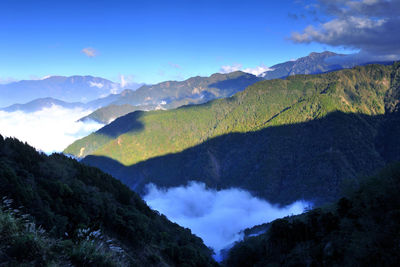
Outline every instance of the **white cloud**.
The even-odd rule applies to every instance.
[[[220,73],[228,73],[241,70],[242,69],[242,65],[237,63],[236,63],[232,65],[225,65],[220,68]]]
[[[169,62],[169,64],[168,62],[169,66],[173,67],[171,68],[181,69],[181,66],[180,65],[175,63]]]
[[[257,76],[267,71],[269,71],[274,70],[268,67],[263,64],[259,65],[261,66],[257,66],[254,68],[248,68],[241,70],[243,71],[254,75]]]
[[[47,153],[56,152],[60,152],[74,141],[87,135],[103,126],[102,124],[91,122],[77,122],[77,120],[89,114],[91,110],[75,109],[68,109],[54,105],[50,108],[45,108],[39,111],[31,113],[25,113],[21,111],[11,112],[0,111],[0,135],[15,137],[23,141],[27,142],[34,147]]]
[[[120,87],[123,88],[135,89],[138,88],[138,84],[136,83],[135,82],[135,75],[120,75]]]
[[[50,78],[51,76],[52,75],[47,75],[42,77],[41,76],[40,80],[44,80]]]
[[[241,71],[252,74],[257,76],[267,71],[271,71],[272,69],[262,64],[253,68],[243,68],[242,64],[236,63],[232,65],[225,65],[220,68],[220,73],[228,73],[236,71]]]
[[[129,83],[125,80],[125,76],[124,75],[120,75],[120,83],[122,88],[123,88]]]
[[[355,50],[359,50],[364,56],[368,54],[372,56],[385,56],[399,59],[400,55],[400,35],[397,33],[400,26],[400,1],[396,0],[391,1],[385,0],[364,0],[360,1],[348,0],[318,0],[319,4],[313,7],[315,13],[322,13],[331,18],[328,21],[306,26],[302,32],[294,32],[291,36],[291,40],[296,43],[308,43],[315,42],[328,45],[349,48]]]
[[[91,81],[89,81],[90,88],[91,87],[96,87],[100,89],[101,88],[105,85],[100,82],[98,83]]]
[[[216,258],[219,259],[219,254],[220,250],[225,248],[242,238],[241,231],[247,228],[274,220],[274,219],[301,213],[310,205],[307,202],[299,201],[285,207],[279,207],[271,204],[264,200],[255,197],[246,191],[239,189],[229,189],[218,191],[206,188],[203,183],[191,182],[186,186],[165,189],[161,189],[151,184],[146,187],[148,191],[144,198],[148,205],[152,208],[167,216],[171,221],[175,222],[184,227],[190,228],[193,233],[202,238],[205,244],[213,248],[216,253]]]
[[[110,90],[110,94],[117,94],[119,90],[120,89],[116,86],[113,86]]]
[[[93,48],[89,47],[85,48],[84,48],[80,51],[83,53],[87,56],[89,57],[93,57],[97,56],[98,52]]]

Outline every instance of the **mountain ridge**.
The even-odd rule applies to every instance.
[[[81,119],[82,120],[90,119],[107,124],[112,120],[133,111],[138,110],[149,111],[147,110],[171,109],[186,105],[199,104],[218,98],[228,97],[238,92],[243,90],[249,85],[261,80],[261,79],[251,74],[238,71],[226,74],[215,73],[207,77],[198,76],[192,77],[183,81],[167,81],[152,85],[145,85],[134,91],[129,89],[122,91],[119,95],[113,96],[114,100],[110,101],[108,105],[96,110],[91,114]]]

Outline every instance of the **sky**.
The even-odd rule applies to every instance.
[[[285,0],[281,1],[241,0],[184,0],[160,1],[156,0],[136,1],[113,0],[109,1],[51,1],[1,0],[0,8],[0,82],[5,82],[24,79],[36,79],[49,75],[88,75],[97,76],[119,82],[121,75],[133,82],[155,83],[167,80],[181,80],[198,75],[205,76],[221,71],[222,67],[239,65],[248,69],[264,68],[316,52],[327,50],[345,53],[357,52],[359,47],[347,47],[319,40],[314,41],[312,36],[302,36],[309,25],[317,27],[324,21],[335,18],[336,14],[330,13],[321,7],[324,1]]]

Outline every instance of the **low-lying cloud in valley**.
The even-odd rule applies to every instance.
[[[187,186],[183,186],[166,189],[158,188],[152,184],[147,186],[147,193],[144,197],[144,199],[150,207],[167,216],[171,221],[175,222],[184,227],[190,228],[194,234],[202,238],[205,244],[213,248],[216,253],[216,258],[220,258],[219,251],[223,249],[242,238],[241,231],[247,228],[264,223],[293,214],[293,215],[302,213],[310,204],[304,201],[298,201],[286,207],[279,207],[271,204],[264,200],[255,197],[246,191],[234,188],[217,191],[215,190],[206,188],[205,184],[197,182],[190,182]]]
[[[60,152],[77,139],[81,138],[102,127],[104,125],[94,122],[78,122],[77,120],[89,114],[92,111],[78,108],[74,109],[69,109],[54,105],[52,107],[43,109],[32,113],[25,113],[21,111],[11,112],[0,111],[0,135],[15,137],[22,141],[24,141],[38,149],[44,151],[45,153]]]

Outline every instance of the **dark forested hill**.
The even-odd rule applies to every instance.
[[[16,265],[21,264],[41,266],[48,265],[107,266],[120,265],[145,266],[201,266],[214,265],[210,250],[202,243],[201,239],[191,234],[190,230],[178,226],[149,208],[142,199],[119,181],[95,168],[86,166],[59,154],[48,156],[39,153],[33,148],[14,139],[0,137],[0,195],[3,199],[0,215],[0,231],[1,235],[0,265]]]
[[[342,198],[333,205],[312,210],[302,215],[284,218],[274,221],[266,226],[267,232],[258,236],[249,238],[236,244],[230,251],[226,262],[226,266],[359,266],[397,266],[400,261],[400,249],[399,245],[400,239],[400,163],[388,166],[376,176],[363,180],[359,189]]]
[[[320,203],[337,199],[343,181],[370,172],[399,157],[396,135],[398,118],[396,111],[399,99],[399,63],[390,66],[372,65],[318,75],[299,75],[280,80],[262,81],[229,98],[212,101],[202,105],[190,106],[168,111],[134,112],[120,118],[96,132],[76,142],[67,148],[65,152],[81,157],[89,155],[84,162],[104,169],[139,191],[148,182],[169,186],[182,184],[189,180],[200,180],[213,187],[242,187],[274,202],[285,203],[301,198],[305,198]]]

